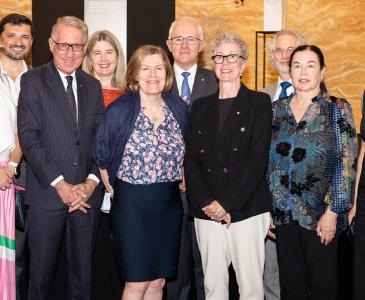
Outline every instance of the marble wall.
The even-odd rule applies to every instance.
[[[1,3],[0,8],[0,19],[4,16],[10,13],[16,13],[23,14],[31,18],[32,14],[32,2],[31,0],[27,0],[7,1],[1,0],[0,3]]]
[[[353,107],[357,125],[359,125],[361,114],[361,103],[360,98],[365,88],[365,24],[364,19],[365,1],[359,0],[304,0],[300,1],[292,0],[284,0],[284,26],[300,30],[306,37],[308,42],[317,45],[323,50],[326,60],[327,68],[326,83],[334,95],[348,99]],[[242,81],[251,88],[255,88],[255,32],[263,29],[263,1],[247,0],[242,1],[234,0],[176,0],[176,17],[189,15],[198,19],[203,26],[206,36],[207,46],[201,58],[203,65],[210,66],[210,42],[217,33],[224,31],[234,31],[240,34],[248,43],[250,47],[250,56],[247,68]],[[277,79],[266,55],[266,85]],[[262,67],[260,63],[258,70],[259,76],[258,90],[262,87]],[[260,54],[263,46],[263,41],[261,37],[258,44]],[[258,59],[262,60],[261,53]]]
[[[249,0],[242,1],[236,0],[211,0],[207,1],[197,0],[176,0],[176,17],[187,16],[191,16],[197,19],[201,24],[205,33],[206,46],[200,58],[200,63],[206,67],[211,68],[211,42],[219,33],[226,32],[232,32],[237,33],[249,44],[249,58],[246,69],[243,75],[243,80],[249,87],[254,88],[255,74],[255,32],[263,29],[263,1]]]
[[[359,125],[361,114],[361,104],[362,94],[365,88],[365,19],[364,15],[365,7],[365,1],[357,0],[304,0],[300,1],[292,0],[286,0],[285,22],[287,27],[295,28],[301,31],[305,36],[308,43],[314,44],[320,47],[324,54],[327,67],[327,72],[325,78],[326,84],[335,96],[346,98],[351,104],[354,111],[357,125]]]

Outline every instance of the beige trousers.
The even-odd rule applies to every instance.
[[[229,300],[229,293],[228,289],[229,281],[228,267],[232,262],[235,271],[240,294],[240,300],[264,300],[263,275],[265,256],[265,238],[269,229],[270,219],[269,213],[264,213],[245,220],[233,223],[228,229],[223,225],[214,221],[194,218],[194,220],[198,244],[200,250],[204,275],[204,287],[207,300]]]

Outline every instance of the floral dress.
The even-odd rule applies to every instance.
[[[338,219],[337,223],[339,227],[345,227],[346,220],[345,215],[349,208],[353,195],[355,175],[355,159],[357,155],[357,140],[351,107],[346,100],[320,94],[311,100],[312,102],[298,124],[290,107],[291,97],[276,101],[273,105],[273,124],[269,166],[267,174],[273,198],[273,217],[275,224],[288,224],[291,216],[300,226],[310,230],[315,230],[318,221],[329,205],[332,211],[338,214]]]
[[[143,112],[143,108],[138,114],[134,129],[125,147],[123,158],[116,177],[122,180],[134,184],[148,184],[160,182],[170,182],[182,180],[182,174],[181,169],[185,150],[185,146],[180,128],[171,111],[167,106],[164,107],[165,119],[155,130],[153,124]]]

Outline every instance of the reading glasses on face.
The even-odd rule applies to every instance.
[[[217,64],[222,64],[224,61],[225,58],[228,63],[235,63],[237,62],[239,58],[241,58],[245,60],[245,57],[237,54],[231,54],[227,55],[215,55],[211,57],[214,63]]]
[[[178,37],[173,37],[169,39],[173,44],[177,45],[181,45],[184,41],[185,40],[188,45],[196,45],[199,41],[200,43],[201,39],[191,36],[184,37],[182,36],[176,36]]]
[[[83,50],[85,45],[86,44],[71,44],[59,42],[52,40],[60,51],[67,51],[71,48],[73,52],[79,52]]]

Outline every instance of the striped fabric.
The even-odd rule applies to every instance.
[[[16,300],[15,266],[15,210],[14,187],[12,184],[11,188],[4,191],[0,189],[0,300]],[[7,162],[0,162],[0,167],[6,166]]]

